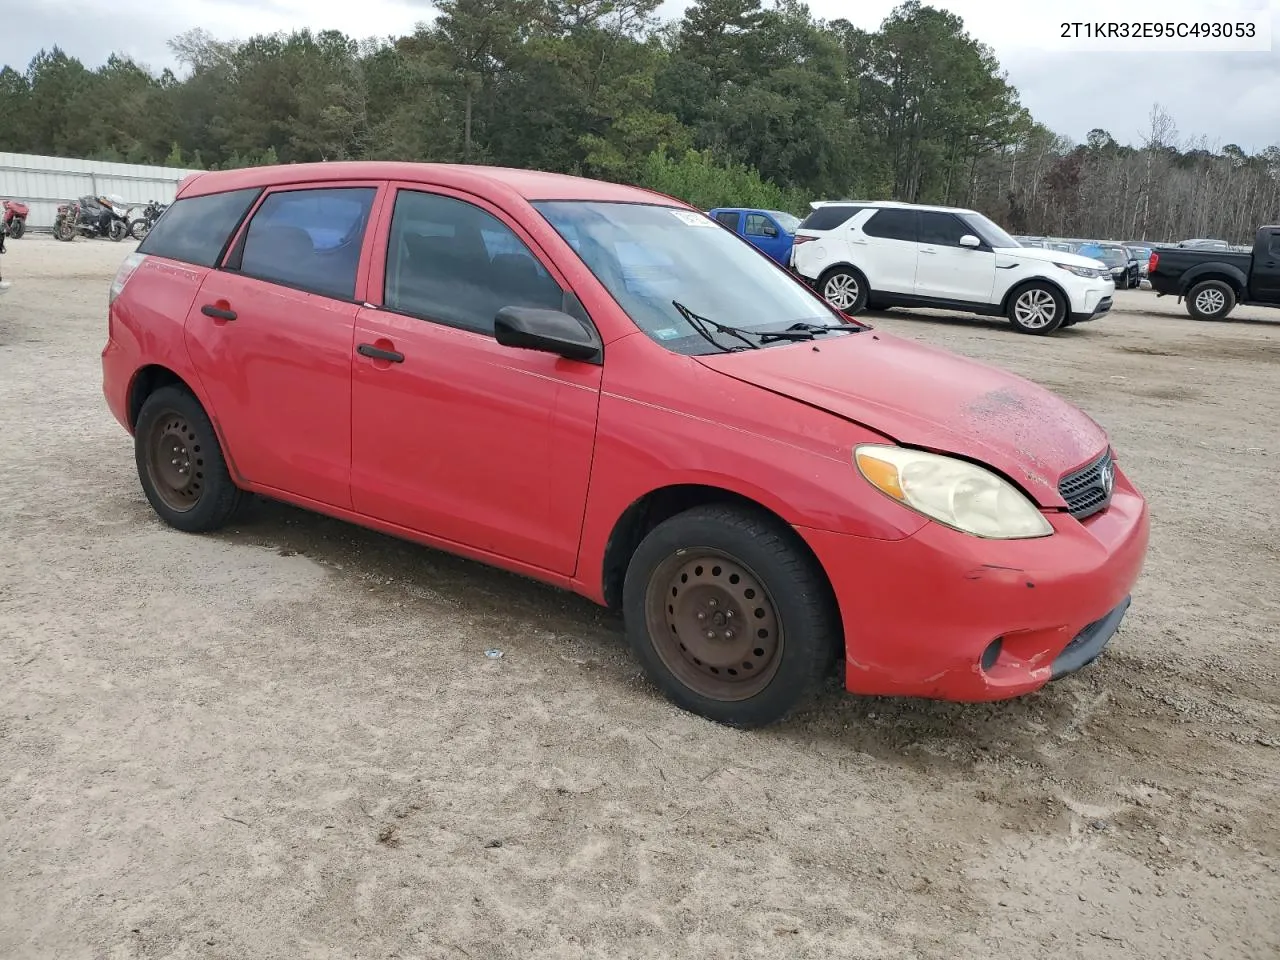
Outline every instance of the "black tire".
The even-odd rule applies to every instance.
[[[232,480],[211,422],[197,399],[184,387],[166,386],[155,391],[144,401],[135,426],[135,461],[141,485],[153,509],[170,526],[191,533],[208,532],[222,527],[235,515],[244,495]]]
[[[1007,317],[1016,330],[1032,335],[1049,335],[1059,329],[1068,319],[1068,306],[1064,296],[1055,287],[1040,281],[1031,281],[1016,289],[1009,297],[1007,308]]]
[[[129,223],[128,233],[131,238],[138,241],[145,239],[150,229],[150,221],[144,218],[138,218]]]
[[[109,238],[115,242],[121,242],[128,234],[128,226],[123,220],[112,220],[109,230]]]
[[[72,242],[75,238],[75,228],[69,221],[65,220],[55,225],[54,235],[57,240],[67,242]]]
[[[791,530],[762,513],[730,505],[710,505],[691,509],[660,523],[644,537],[631,559],[624,579],[623,608],[629,645],[651,681],[677,706],[714,721],[739,728],[758,728],[782,720],[812,695],[843,645],[836,604],[822,569]]]
[[[1219,280],[1206,280],[1192,286],[1187,292],[1185,300],[1187,310],[1191,318],[1202,321],[1216,321],[1225,319],[1235,307],[1237,300],[1236,293],[1229,283]]]
[[[15,240],[21,238],[25,232],[25,218],[15,217],[9,225],[8,229],[10,238]]]
[[[848,315],[855,315],[865,309],[869,299],[870,291],[866,278],[861,272],[853,268],[841,266],[830,269],[822,275],[816,285],[817,292],[835,308]],[[852,292],[852,299],[847,295]]]

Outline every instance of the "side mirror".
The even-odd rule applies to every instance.
[[[590,362],[598,362],[602,346],[596,334],[577,319],[561,311],[538,308],[509,306],[502,308],[495,316],[495,336],[498,343],[505,346],[556,354],[567,359]]]
[[[959,245],[962,247],[973,249],[977,248],[981,246],[981,242],[978,237],[970,234],[966,234],[960,238]]]
[[[765,237],[776,238],[778,235],[778,230],[770,224],[766,224],[763,231]]]

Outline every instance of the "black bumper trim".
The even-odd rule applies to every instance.
[[[1120,604],[1102,618],[1088,625],[1068,644],[1051,665],[1051,681],[1075,672],[1093,662],[1101,653],[1116,633],[1131,603],[1131,596],[1127,596]]]

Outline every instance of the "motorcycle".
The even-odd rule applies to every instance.
[[[30,208],[24,203],[6,199],[3,203],[3,216],[2,223],[8,237],[15,240],[21,238],[25,232],[25,224]]]
[[[128,235],[139,242],[145,238],[156,221],[167,208],[169,204],[161,204],[155,201],[150,201],[144,209],[142,217],[134,219],[129,222]]]
[[[73,202],[59,205],[55,219],[54,235],[57,240],[70,242],[80,235],[90,238],[105,237],[117,242],[123,240],[129,231],[127,215],[128,209],[118,197],[97,197],[85,195]]]

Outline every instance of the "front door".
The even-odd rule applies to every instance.
[[[745,234],[747,240],[778,263],[786,264],[786,256],[790,248],[790,238],[770,216],[760,212],[746,213]]]
[[[186,322],[187,345],[202,385],[211,400],[236,469],[247,481],[328,505],[350,509],[351,355],[357,297],[362,285],[362,250],[380,186],[374,183],[275,188],[263,196],[220,268],[208,272]]]
[[[995,253],[983,242],[980,247],[963,247],[959,239],[973,231],[954,214],[923,210],[919,214],[919,243],[915,285],[916,296],[985,304],[990,303],[995,280]]]
[[[1261,303],[1280,306],[1280,229],[1266,231],[1256,242],[1253,257],[1252,274],[1250,278],[1250,289],[1253,299]]]
[[[564,575],[574,572],[587,495],[601,382],[601,366],[498,345],[493,335],[495,313],[504,306],[581,309],[510,219],[478,199],[444,190],[431,192],[405,185],[399,187],[375,260],[386,262],[380,291],[371,285],[369,299],[378,306],[360,309],[356,321],[352,391],[352,486],[355,509],[366,515],[500,557]]]

